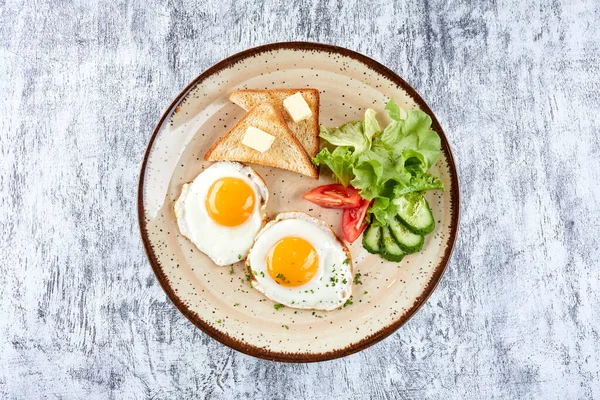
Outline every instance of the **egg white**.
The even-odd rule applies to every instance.
[[[253,287],[272,300],[289,307],[302,309],[331,310],[338,308],[346,303],[352,293],[352,264],[350,253],[344,244],[337,237],[326,223],[303,213],[297,212],[289,212],[280,214],[260,231],[246,261],[248,267],[253,276],[252,283]],[[318,258],[318,270],[314,277],[306,284],[296,287],[282,286],[272,279],[268,272],[266,262],[267,256],[270,250],[277,242],[286,237],[299,237],[309,242],[317,252]]]
[[[175,213],[180,232],[194,244],[198,249],[209,257],[219,266],[229,265],[239,261],[245,259],[256,235],[264,224],[265,220],[265,210],[268,199],[268,190],[263,180],[252,168],[236,162],[218,162],[203,171],[192,182],[183,185],[182,191],[174,206]],[[255,202],[254,209],[251,215],[243,224],[232,227],[224,226],[217,223],[210,217],[206,209],[206,199],[211,185],[217,180],[226,177],[232,177],[242,179],[253,189],[255,196]]]

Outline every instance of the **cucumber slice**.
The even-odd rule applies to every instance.
[[[390,231],[389,227],[382,227],[382,239],[381,256],[389,261],[393,261],[397,262],[402,260],[405,254],[396,241],[392,235]]]
[[[382,229],[379,223],[375,221],[371,223],[367,230],[363,235],[363,246],[369,253],[376,254],[380,253],[381,249],[381,241]]]
[[[395,200],[395,204],[399,207],[398,215],[407,228],[415,234],[424,235],[431,233],[435,227],[435,222],[429,205],[424,197],[420,194],[415,192],[416,193],[410,193]]]
[[[410,231],[398,218],[394,218],[394,219],[390,221],[390,230],[393,236],[396,240],[399,246],[404,252],[408,254],[418,252],[422,249],[424,241],[424,236],[416,234]]]

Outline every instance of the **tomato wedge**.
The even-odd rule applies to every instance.
[[[367,211],[371,203],[369,200],[362,199],[359,207],[350,209],[344,209],[342,217],[342,231],[345,238],[349,243],[353,243],[362,233],[369,224],[366,219]]]
[[[362,199],[357,189],[350,186],[346,187],[340,184],[330,184],[317,187],[308,192],[302,196],[305,199],[325,208],[347,209],[360,207]]]

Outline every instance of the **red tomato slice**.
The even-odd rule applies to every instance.
[[[340,184],[330,184],[317,187],[302,196],[306,200],[310,201],[325,208],[346,209],[360,207],[362,199],[357,189],[350,186],[346,187]]]
[[[342,231],[345,238],[349,243],[353,243],[362,233],[369,224],[366,219],[367,211],[372,201],[362,199],[360,207],[349,209],[344,209],[342,217]]]

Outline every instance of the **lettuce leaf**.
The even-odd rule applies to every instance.
[[[338,146],[331,153],[328,148],[323,148],[312,160],[315,165],[325,165],[332,171],[337,182],[342,184],[343,186],[347,186],[354,177],[353,170],[354,157],[353,157],[352,152],[348,147]]]
[[[377,197],[373,203],[373,204],[369,210],[369,213],[373,215],[373,218],[379,222],[383,226],[388,226],[390,221],[398,214],[398,207],[390,198],[386,197]]]
[[[394,188],[394,197],[399,197],[409,193],[416,192],[421,192],[429,190],[439,189],[443,190],[444,186],[440,179],[429,174],[418,171],[415,175],[411,175],[409,182],[396,185]]]
[[[404,167],[404,162],[402,158],[392,158],[388,152],[383,148],[379,147],[373,147],[373,149],[367,150],[360,155],[356,161],[353,170],[355,177],[351,182],[353,186],[360,190],[363,197],[370,200],[377,196],[381,192],[388,181],[392,181],[406,183],[410,182],[410,174]]]
[[[388,125],[379,138],[382,144],[396,156],[402,155],[409,165],[413,165],[417,164],[423,172],[427,172],[435,163],[440,156],[441,141],[437,133],[430,129],[432,121],[429,115],[419,110],[412,111],[408,110],[406,120],[396,120],[392,117],[392,122]]]
[[[362,121],[350,122],[345,124],[338,128],[331,128],[320,127],[320,137],[335,146],[343,146],[353,148],[356,153],[360,153],[365,150],[370,146],[370,141],[368,141],[364,134],[363,125]]]
[[[397,121],[401,120],[401,110],[399,106],[395,103],[394,99],[390,99],[386,105],[384,109],[388,111],[390,119]]]
[[[366,109],[365,116],[363,124],[363,129],[365,137],[368,143],[368,147],[370,147],[372,143],[373,136],[381,131],[379,124],[376,117],[376,112],[372,109]]]
[[[371,109],[366,110],[364,120],[346,123],[338,128],[320,128],[320,137],[336,147],[333,151],[323,148],[312,160],[317,165],[326,165],[333,173],[336,180],[345,186],[350,184],[359,190],[362,197],[374,201],[368,212],[384,226],[388,226],[388,221],[398,215],[394,199],[409,193],[444,188],[440,179],[427,173],[440,156],[441,140],[435,131],[431,130],[432,121],[429,115],[419,110],[409,110],[405,112],[391,99],[385,107],[392,121],[382,130],[375,111]]]

